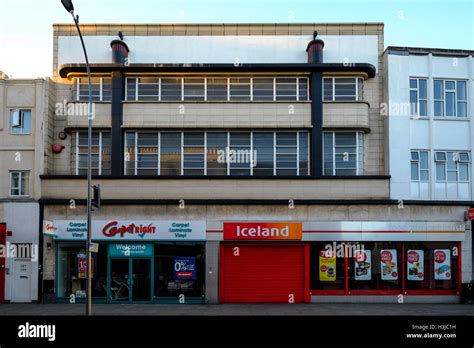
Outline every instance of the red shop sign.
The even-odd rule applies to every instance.
[[[468,209],[467,216],[469,220],[474,220],[474,209],[470,209],[469,211]]]

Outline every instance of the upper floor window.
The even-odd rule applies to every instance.
[[[451,151],[435,151],[436,175],[436,182],[469,182],[469,172],[470,154],[469,152]]]
[[[15,196],[19,197],[24,196],[28,196],[29,194],[28,190],[29,182],[29,171],[11,171],[10,174],[10,196]]]
[[[324,132],[324,159],[323,163],[324,171],[324,175],[363,175],[364,152],[363,133],[359,132]]]
[[[410,83],[410,95],[411,115],[416,116],[427,116],[427,79],[421,78],[410,78],[409,85]]]
[[[126,144],[125,175],[241,175],[245,176],[256,175],[309,175],[309,167],[308,132],[273,132],[267,131],[251,132],[247,131],[225,132],[126,132]]]
[[[31,134],[31,110],[12,109],[14,110],[10,110],[10,134]]]
[[[92,97],[92,101],[111,101],[112,90],[111,85],[111,78],[101,77],[92,77],[91,92]],[[75,78],[75,86],[74,93],[76,101],[88,101],[89,96],[89,92],[88,77],[82,78]]]
[[[467,117],[467,92],[466,81],[454,80],[448,80],[434,79],[434,116],[461,117]]]
[[[91,159],[92,175],[110,175],[111,171],[111,159],[110,151],[111,143],[110,132],[104,132],[93,132],[91,142]],[[86,175],[88,166],[88,133],[85,131],[81,131],[72,133],[72,154],[71,159],[72,163],[71,167],[75,175]]]
[[[429,182],[429,168],[428,151],[417,150],[415,151],[411,151],[411,180],[418,182]]]
[[[325,77],[323,85],[323,95],[325,101],[358,101],[363,100],[363,78],[333,77]]]
[[[217,76],[214,77],[128,77],[126,84],[126,100],[131,101],[242,101],[305,101],[309,100],[308,77],[274,77],[270,76],[254,77],[231,77]]]

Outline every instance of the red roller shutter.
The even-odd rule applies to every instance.
[[[301,243],[286,244],[270,242],[271,243],[223,243],[221,247],[220,292],[220,303],[289,303],[290,294],[294,296],[294,303],[309,302],[309,274],[307,270],[309,266],[309,246]],[[239,256],[234,255],[235,247],[239,247]]]

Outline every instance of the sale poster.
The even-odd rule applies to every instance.
[[[422,281],[424,278],[424,250],[407,250],[407,279],[415,281]]]
[[[320,251],[319,258],[319,281],[336,281],[336,258],[334,253],[330,253],[324,251]]]
[[[380,251],[381,269],[381,280],[398,280],[397,250],[395,249],[384,249]]]
[[[371,250],[358,250],[355,254],[355,280],[371,280],[371,267],[372,269],[371,260]]]
[[[450,249],[434,249],[434,280],[451,280],[451,270]]]
[[[174,280],[196,280],[196,257],[185,257],[179,256],[174,258]]]

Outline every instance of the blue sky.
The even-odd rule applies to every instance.
[[[243,23],[356,22],[385,22],[385,46],[411,46],[468,49],[474,50],[474,0],[281,0],[73,0],[82,23]],[[27,77],[50,76],[52,68],[52,23],[69,23],[73,20],[64,10],[59,0],[0,0],[0,70],[14,77]]]

